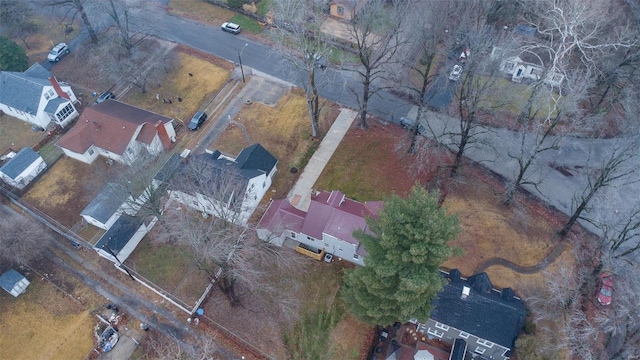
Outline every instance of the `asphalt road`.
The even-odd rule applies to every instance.
[[[224,32],[217,26],[211,26],[171,15],[164,8],[166,1],[158,0],[145,14],[144,31],[159,37],[189,46],[238,64],[238,55],[241,50],[243,65],[300,86],[303,82],[290,68],[287,62],[268,45],[254,40],[242,34],[234,35]],[[587,160],[593,166],[614,147],[615,139],[586,139],[574,137],[565,137],[558,150],[545,152],[534,165],[532,176],[542,182],[537,186],[524,187],[529,191],[566,214],[570,214],[573,208],[574,194],[581,192],[588,183],[583,170]],[[496,128],[483,128],[484,132],[475,147],[466,153],[468,157],[485,165],[494,171],[508,178],[513,178],[515,162],[508,155],[516,152],[519,142],[516,133]],[[349,87],[358,88],[358,80],[354,72],[327,69],[322,76],[325,80],[320,90],[321,95],[346,107],[357,108],[357,101]],[[369,107],[372,113],[391,121],[415,112],[414,105],[386,91],[382,91],[372,98]],[[619,205],[617,213],[624,214],[639,203],[636,197],[627,195],[640,193],[640,183],[605,189],[600,197],[612,199]],[[425,119],[434,129],[440,127],[449,129],[458,125],[458,120],[439,113],[427,112]],[[452,84],[448,83],[436,91],[433,101],[442,106],[452,99]],[[604,218],[608,209],[593,207],[590,213],[591,217]],[[72,48],[81,41],[81,37],[71,41]],[[598,229],[583,222],[589,229],[598,233]],[[634,159],[639,167],[640,159]]]

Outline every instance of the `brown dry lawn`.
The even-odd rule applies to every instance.
[[[219,25],[223,22],[228,21],[235,15],[235,12],[202,1],[184,0],[170,0],[168,8],[169,12],[178,16],[189,18],[196,20],[213,24]]]
[[[89,165],[67,157],[63,157],[52,167],[46,173],[22,198],[22,199],[67,227],[71,227],[81,219],[79,214],[98,193],[109,179],[113,179],[119,168],[119,164],[107,165],[103,158],[98,158],[93,164]]]
[[[6,149],[11,148],[15,150],[19,150],[25,147],[30,147],[36,144],[45,137],[45,133],[40,131],[36,132],[32,130],[31,125],[23,121],[5,114],[0,117],[0,153],[4,152]]]
[[[84,359],[90,352],[94,344],[93,333],[92,329],[96,319],[80,306],[58,291],[49,283],[36,276],[25,293],[16,298],[3,291],[0,295],[0,326],[3,330],[0,334],[0,345],[2,357],[6,359]]]
[[[193,114],[204,107],[229,79],[232,65],[214,58],[209,55],[182,47],[178,47],[177,54],[179,61],[177,66],[165,79],[159,86],[150,86],[147,93],[142,93],[134,87],[120,100],[126,103],[134,105],[175,119],[179,122],[188,122]],[[162,99],[172,100],[171,105],[156,99],[156,94]],[[179,97],[183,101],[178,101]]]
[[[305,96],[301,91],[293,90],[282,97],[275,107],[257,103],[246,106],[237,114],[234,120],[240,123],[246,130],[248,137],[252,142],[261,144],[278,159],[278,170],[271,188],[272,192],[270,197],[277,198],[285,197],[299,176],[304,166],[309,159],[309,149],[318,145],[320,140],[310,137],[310,123],[308,119]],[[230,124],[219,138],[210,147],[235,156],[245,147],[251,145],[243,136],[240,126]],[[333,107],[327,106],[321,115],[320,132],[324,133],[328,130],[336,116],[336,111]],[[300,169],[298,173],[292,174],[289,170],[293,167]],[[267,202],[270,196],[265,196]]]
[[[500,257],[522,266],[530,266],[539,263],[558,243],[555,233],[561,225],[565,216],[553,212],[538,202],[522,197],[510,208],[506,208],[501,204],[503,187],[499,181],[482,169],[468,165],[449,191],[444,204],[450,211],[459,215],[463,233],[451,243],[465,251],[461,256],[452,258],[442,265],[446,268],[459,268],[464,276],[472,275],[479,266],[489,258]],[[362,201],[382,199],[392,192],[404,195],[416,181],[425,186],[435,180],[433,171],[415,175],[415,162],[419,158],[406,155],[406,136],[398,126],[390,125],[386,126],[372,122],[370,128],[365,131],[353,127],[341,143],[316,184],[316,188],[326,190],[340,189],[348,196]],[[500,266],[491,266],[486,271],[497,288],[511,287],[519,294],[532,293],[528,290],[543,287],[546,281],[542,273],[528,275],[520,274]],[[561,265],[572,267],[575,261],[570,245],[545,271],[553,275]]]

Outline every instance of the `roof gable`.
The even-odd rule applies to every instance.
[[[301,231],[318,239],[322,239],[322,234],[324,233],[353,244],[359,243],[352,235],[353,231],[358,229],[367,231],[367,227],[365,217],[375,217],[377,212],[370,211],[377,206],[371,207],[357,201],[349,199],[340,191],[332,191],[331,193],[323,191],[311,198],[311,203],[308,211]]]
[[[170,118],[114,100],[110,99],[84,110],[75,126],[57,142],[58,146],[71,150],[77,153],[84,153],[93,145],[117,154],[122,155],[140,126],[149,125],[149,131],[156,131],[154,125],[158,120],[165,124],[172,121]],[[151,136],[143,135],[144,140]]]
[[[0,286],[8,292],[11,292],[16,284],[26,277],[21,274],[13,269],[9,269],[0,276]]]
[[[102,250],[109,252],[106,248],[110,249],[117,255],[127,244],[143,224],[143,219],[133,216],[123,214],[101,238],[94,246],[95,249]]]
[[[120,207],[124,202],[123,196],[126,192],[126,189],[121,185],[113,183],[107,183],[92,201],[81,211],[80,215],[89,216],[103,223],[106,223]]]
[[[473,287],[480,284],[484,287],[489,279],[485,272],[466,279],[460,278],[450,279],[433,302],[434,308],[431,314],[431,319],[508,348],[512,349],[519,332],[524,323],[525,309],[521,300],[515,296],[502,298],[500,290],[492,289],[488,292],[480,291]],[[471,288],[469,296],[463,299],[461,295],[465,286]],[[453,270],[450,274],[456,274]]]
[[[1,167],[0,166],[0,171],[9,177],[14,180],[35,161],[41,156],[32,149],[27,147],[20,150],[14,157]]]
[[[43,79],[39,77],[32,77],[19,72],[14,72],[0,71],[0,103],[1,103],[24,112],[35,115],[38,110],[44,87],[52,85],[47,79]],[[40,71],[33,70],[30,74],[40,74]]]
[[[266,173],[270,173],[277,163],[277,159],[259,144],[255,144],[243,149],[237,157],[236,160],[241,169],[256,169],[264,171]]]

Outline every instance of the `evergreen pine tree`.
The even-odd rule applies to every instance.
[[[440,265],[459,250],[447,244],[461,232],[457,215],[447,214],[446,210],[438,207],[438,193],[430,194],[419,186],[414,186],[409,196],[404,199],[396,195],[391,196],[385,203],[377,219],[366,219],[370,232],[359,230],[354,233],[354,237],[359,240],[368,254],[364,261],[366,266],[345,272],[342,294],[348,310],[359,320],[369,324],[386,325],[414,318],[424,321],[429,317],[432,308],[431,301],[444,286],[444,279],[439,272]]]

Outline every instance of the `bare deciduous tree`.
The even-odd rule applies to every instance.
[[[278,45],[275,50],[285,58],[294,68],[296,73],[301,77],[307,101],[307,105],[311,123],[311,136],[316,138],[319,134],[319,121],[322,104],[318,90],[327,79],[320,77],[329,64],[326,58],[330,51],[320,29],[324,17],[323,10],[326,5],[326,1],[318,0],[301,1],[295,0],[277,0],[272,3],[271,9],[274,15],[274,23],[277,27],[271,32]]]
[[[0,217],[0,232],[2,235],[0,238],[0,247],[2,250],[0,253],[0,258],[21,265],[30,265],[33,261],[42,257],[50,236],[38,221],[16,214],[14,215]]]
[[[637,139],[622,139],[604,158],[599,168],[595,169],[586,165],[585,175],[587,180],[587,186],[583,189],[581,193],[575,195],[573,212],[570,218],[563,228],[557,234],[563,238],[568,234],[575,223],[580,219],[585,219],[582,214],[589,211],[590,203],[594,196],[605,188],[612,186],[623,186],[639,180],[632,175],[638,173],[632,161],[638,157],[637,148],[638,146]]]
[[[354,44],[357,57],[360,63],[358,67],[347,67],[346,69],[354,72],[358,77],[362,86],[358,88],[351,87],[350,91],[355,95],[360,112],[360,119],[359,126],[364,129],[367,125],[368,106],[370,99],[385,87],[383,83],[387,76],[385,66],[396,60],[395,55],[401,44],[405,41],[403,29],[403,20],[406,15],[409,2],[396,0],[389,1],[383,0],[370,0],[356,13],[354,19],[347,25],[351,40]],[[353,8],[357,10],[359,1],[353,0]]]
[[[281,278],[273,273],[285,273],[295,259],[283,254],[281,248],[259,239],[253,226],[244,226],[246,214],[243,200],[254,196],[251,190],[246,194],[245,190],[250,186],[232,169],[215,168],[202,157],[191,157],[172,179],[169,186],[172,196],[196,211],[174,210],[165,213],[166,230],[163,236],[171,241],[177,241],[191,247],[197,266],[208,274],[211,280],[216,282],[232,306],[239,305],[243,294],[247,292],[263,292],[274,298],[278,298],[278,292],[272,279]]]
[[[30,5],[26,2],[14,0],[0,0],[0,22],[3,26],[6,35],[13,38],[17,38],[21,39],[26,48],[30,49],[27,38],[38,30],[39,26],[33,19],[33,10]]]
[[[110,82],[117,83],[121,81],[126,82],[139,89],[143,93],[147,93],[149,85],[154,85],[160,82],[173,68],[177,63],[177,56],[173,51],[162,46],[155,40],[148,38],[140,42],[135,47],[128,50],[117,44],[110,42],[104,42],[95,47],[90,60],[94,63],[101,77]]]
[[[38,0],[37,3],[43,6],[58,7],[66,9],[65,18],[70,15],[71,16],[70,23],[74,23],[73,22],[78,13],[81,17],[83,23],[89,33],[91,39],[93,43],[97,43],[98,39],[97,35],[84,7],[88,1],[84,0]]]

